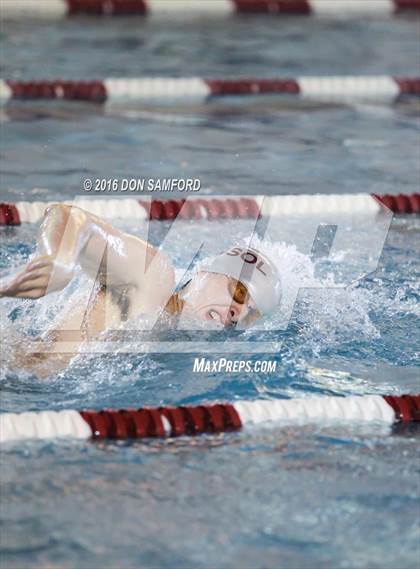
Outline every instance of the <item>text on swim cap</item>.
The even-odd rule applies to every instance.
[[[267,276],[263,269],[264,265],[264,261],[258,258],[258,257],[254,252],[236,247],[226,253],[226,255],[233,256],[240,256],[242,260],[246,263],[251,264],[256,264],[255,268],[265,276]]]

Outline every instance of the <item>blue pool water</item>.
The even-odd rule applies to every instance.
[[[177,441],[141,443],[36,443],[7,448],[2,457],[2,555],[5,566],[115,567],[305,567],[414,567],[418,559],[418,433],[409,429],[388,430],[376,425],[365,427],[316,427],[248,431],[238,434]],[[377,270],[348,290],[301,290],[288,330],[277,333],[284,342],[275,354],[232,354],[233,359],[267,359],[277,361],[276,374],[243,373],[239,374],[193,373],[193,360],[203,353],[134,354],[91,356],[83,354],[56,378],[42,380],[7,369],[7,353],[17,349],[22,329],[30,332],[45,325],[59,304],[65,305],[77,291],[52,296],[35,305],[29,301],[2,300],[2,341],[4,346],[1,411],[77,408],[93,408],[194,403],[201,401],[333,395],[418,392],[417,349],[419,343],[418,288],[418,245],[419,221],[411,217],[394,220]],[[2,228],[1,270],[27,257],[36,231],[33,227]],[[311,268],[310,259],[291,253],[289,258],[298,273]],[[247,333],[247,349],[254,340],[273,336],[271,331]],[[175,256],[180,265],[189,247],[180,241]],[[183,230],[186,242],[196,227],[188,223]],[[158,239],[162,226],[154,223],[150,238]],[[232,222],[221,223],[226,239]],[[229,341],[225,333],[219,332],[218,341]]]
[[[418,190],[418,108],[415,102],[407,101],[395,106],[367,105],[327,107],[299,104],[274,97],[259,101],[224,101],[205,106],[154,109],[132,106],[99,108],[91,104],[36,102],[14,103],[2,111],[2,199],[52,199],[81,193],[84,178],[167,177],[199,177],[205,193],[274,194],[357,192],[408,193]],[[176,20],[171,22],[124,18],[97,20],[87,18],[41,23],[8,22],[2,29],[2,76],[12,79],[87,79],[114,77],[172,76],[181,77],[293,77],[309,75],[419,75],[417,19],[408,17],[327,22],[322,20],[302,18],[279,19],[267,17],[192,21]],[[49,189],[49,193],[27,193],[34,188]]]
[[[255,429],[222,436],[130,443],[31,443],[5,448],[1,455],[0,559],[3,567],[211,569],[416,568],[420,553],[418,432],[415,428],[351,427],[322,427]],[[305,106],[270,98],[262,103],[231,101],[193,108],[98,108],[83,104],[17,103],[1,110],[2,200],[63,199],[82,194],[82,180],[87,177],[200,177],[204,194],[414,192],[419,188],[418,109],[410,100],[394,106]],[[33,334],[48,325],[56,310],[74,300],[87,283],[80,276],[75,287],[36,303],[1,299],[0,306],[1,358],[1,411],[181,404],[221,400],[419,392],[419,219],[403,216],[392,221],[377,268],[345,289],[313,287],[313,282],[348,281],[352,251],[337,251],[334,258],[316,259],[291,247],[302,228],[301,219],[291,220],[289,245],[270,244],[282,268],[286,298],[294,281],[302,286],[287,329],[276,329],[278,313],[268,319],[274,330],[262,329],[238,333],[235,340],[279,342],[275,354],[234,354],[232,358],[275,360],[276,374],[193,374],[193,360],[202,352],[97,355],[81,354],[59,375],[42,381],[10,368],[9,352],[17,348],[22,332]],[[56,23],[11,23],[3,28],[3,75],[10,78],[81,78],[146,75],[261,76],[311,74],[413,74],[418,72],[416,22],[408,18],[329,23],[299,18],[240,18],[223,21],[162,22],[122,19],[96,21],[83,18]],[[0,228],[0,276],[22,263],[32,252],[37,227]],[[248,233],[243,223],[203,222],[198,230],[208,236],[213,250]],[[164,245],[179,269],[185,265],[197,226],[184,222],[179,238]],[[349,216],[340,221],[368,243],[380,231],[375,224],[362,228]],[[168,226],[152,222],[149,237],[158,244]],[[147,228],[128,220],[123,227],[142,236]],[[227,332],[216,332],[212,339],[226,344],[232,339]],[[176,331],[171,339],[186,339]]]

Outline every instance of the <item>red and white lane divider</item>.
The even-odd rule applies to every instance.
[[[33,16],[57,18],[78,14],[99,15],[155,15],[172,16],[177,14],[182,16],[195,15],[219,15],[223,16],[235,13],[267,13],[279,15],[292,14],[310,14],[328,17],[345,17],[371,15],[389,15],[408,10],[420,10],[420,0],[2,0],[2,18],[35,17]]]
[[[58,439],[62,438],[85,439],[137,439],[135,438],[190,436],[208,433],[218,433],[238,430],[245,426],[269,423],[281,425],[328,424],[338,422],[380,422],[390,425],[399,422],[411,422],[420,421],[420,395],[386,396],[372,396],[357,397],[320,397],[290,400],[274,400],[241,401],[231,404],[227,403],[190,406],[94,411],[80,411],[70,410],[58,411],[30,412],[18,414],[6,413],[0,415],[0,443],[36,439]]]
[[[178,215],[181,219],[208,220],[233,219],[255,219],[268,216],[280,217],[284,216],[329,213],[375,214],[380,212],[384,206],[397,214],[420,214],[420,194],[403,195],[349,194],[316,194],[312,195],[261,196],[249,197],[207,197],[203,198],[191,197],[187,200],[148,200],[124,198],[106,199],[78,199],[62,202],[79,207],[93,214],[106,219],[130,219],[164,221],[175,219]],[[0,203],[0,225],[19,225],[23,223],[36,223],[42,219],[47,207],[57,202],[22,202],[12,203]]]
[[[403,96],[420,96],[420,77],[362,76],[337,76],[325,77],[307,76],[309,77],[272,79],[258,78],[218,79],[186,78],[114,78],[102,80],[82,81],[67,81],[63,80],[43,81],[0,80],[0,99],[3,103],[15,99],[56,99],[85,101],[98,103],[139,102],[163,102],[167,101],[180,103],[203,102],[215,97],[271,95],[284,95],[295,96],[305,100],[332,102],[372,101],[379,102],[392,102]]]

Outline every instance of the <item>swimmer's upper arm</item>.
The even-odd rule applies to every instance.
[[[8,296],[26,298],[39,298],[51,292],[63,289],[72,280],[77,264],[93,278],[108,287],[121,287],[145,293],[152,300],[167,294],[166,289],[173,286],[173,269],[167,257],[145,241],[121,231],[102,219],[79,208],[63,204],[53,204],[46,210],[39,235],[37,250],[34,257],[10,282],[0,286],[0,296]]]
[[[116,228],[104,220],[83,210],[78,211],[83,212],[85,229],[88,235],[85,244],[80,253],[79,262],[82,268],[93,278],[98,278],[101,284],[110,287],[132,287],[138,289],[152,289],[160,282],[170,282],[172,287],[174,276],[174,272],[168,257],[147,242],[133,235],[124,232]],[[75,215],[80,215],[77,211]]]

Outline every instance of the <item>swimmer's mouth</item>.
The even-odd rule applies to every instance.
[[[220,314],[216,311],[218,310],[210,309],[206,314],[206,319],[209,320],[214,320],[219,319],[220,321],[221,317]]]
[[[224,328],[232,329],[239,328],[247,328],[253,323],[261,317],[260,312],[252,307],[248,307],[248,312],[244,318],[236,320],[232,320],[228,322],[224,323],[222,320],[222,316],[217,310],[213,308],[209,310],[205,313],[205,320],[213,323],[220,324]]]
[[[221,324],[225,327],[229,327],[237,325],[237,321],[230,321],[225,323],[223,322],[222,315],[215,309],[211,309],[206,312],[206,320],[209,321],[216,322]]]

